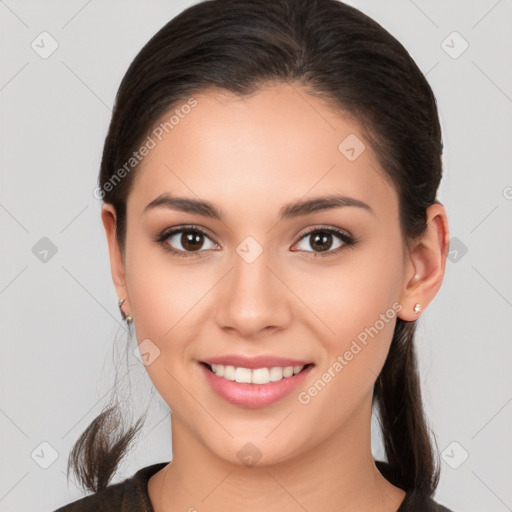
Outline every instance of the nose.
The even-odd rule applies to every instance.
[[[235,253],[233,259],[233,266],[221,283],[216,310],[217,314],[217,323],[221,329],[234,331],[240,337],[246,339],[257,338],[269,332],[283,329],[288,326],[292,316],[290,309],[289,299],[293,295],[283,282],[283,278],[279,274],[279,270],[275,270],[265,251],[250,263]]]

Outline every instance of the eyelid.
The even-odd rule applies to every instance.
[[[157,234],[157,239],[164,239],[164,240],[168,238],[172,235],[184,231],[196,231],[208,237],[213,241],[215,241],[213,236],[209,232],[207,229],[202,227],[198,225],[190,224],[185,225],[180,225],[164,229],[158,236]],[[217,245],[219,245],[216,241]]]
[[[328,232],[336,234],[345,237],[349,239],[353,239],[352,235],[347,231],[341,228],[329,225],[322,225],[318,226],[314,226],[305,230],[299,237],[299,241],[311,234],[317,232]]]

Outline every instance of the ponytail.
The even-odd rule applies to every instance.
[[[373,402],[377,404],[385,451],[388,461],[393,469],[393,484],[407,491],[415,490],[422,494],[432,496],[439,481],[439,468],[435,465],[434,455],[422,402],[418,368],[414,345],[415,322],[408,322],[401,319],[397,319],[393,338],[386,361],[374,387]]]
[[[107,487],[121,461],[126,454],[127,448],[141,428],[144,422],[144,417],[140,417],[135,424],[125,431],[118,405],[105,407],[99,416],[95,418],[78,439],[69,455],[67,477],[72,469],[82,487],[93,492],[97,492]]]

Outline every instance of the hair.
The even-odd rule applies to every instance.
[[[360,11],[337,0],[208,0],[194,4],[172,19],[149,40],[131,63],[119,87],[108,132],[105,140],[98,183],[104,202],[114,206],[117,218],[116,237],[124,255],[126,230],[126,201],[136,175],[136,165],[114,183],[116,177],[164,115],[196,93],[218,91],[247,96],[274,84],[296,84],[308,93],[324,99],[340,114],[356,120],[373,148],[386,177],[397,191],[401,232],[405,240],[417,238],[426,231],[426,209],[437,201],[436,196],[442,173],[441,158],[443,147],[435,97],[426,79],[403,45],[375,21]],[[415,323],[397,319],[388,356],[374,387],[372,404],[377,410],[386,457],[393,470],[392,484],[417,495],[432,496],[439,481],[438,453],[433,448],[423,407],[414,344]],[[112,406],[96,418],[80,437],[70,454],[68,467],[73,469],[83,487],[96,492],[107,486],[127,448],[140,427],[140,423],[124,431]]]

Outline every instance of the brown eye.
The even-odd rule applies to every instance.
[[[204,238],[202,234],[194,231],[183,231],[180,238],[180,242],[182,246],[185,250],[195,251],[201,248],[201,247],[204,242]]]
[[[341,251],[346,246],[350,246],[355,244],[355,240],[350,236],[337,228],[326,227],[324,228],[316,228],[311,230],[302,236],[298,244],[300,250],[312,253],[312,256],[327,256],[334,255]],[[313,251],[306,250],[308,245]],[[304,244],[301,249],[300,244]]]
[[[316,249],[321,252],[326,251],[330,249],[333,243],[333,235],[330,233],[321,233],[317,232],[311,236],[310,242],[310,246],[314,249]]]
[[[198,228],[192,228],[182,227],[165,231],[158,237],[156,241],[164,245],[164,248],[174,254],[181,256],[199,256],[203,249],[215,248],[216,244],[212,241],[208,235]],[[209,242],[211,246],[207,246]]]

